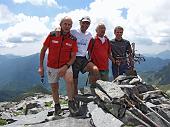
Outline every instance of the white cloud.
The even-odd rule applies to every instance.
[[[107,30],[106,33],[109,37],[109,38],[113,38],[114,37],[113,30],[115,26],[119,25],[123,26],[125,30],[124,33],[124,38],[128,39],[130,41],[140,45],[142,47],[137,47],[140,48],[148,47],[140,51],[144,51],[148,53],[153,53],[165,50],[166,49],[170,49],[170,37],[166,37],[170,35],[170,28],[169,30],[170,22],[170,16],[168,16],[170,13],[170,1],[168,0],[119,0],[121,1],[113,0],[95,0],[95,1],[91,3],[89,7],[84,10],[74,10],[70,12],[66,13],[62,13],[56,16],[55,21],[53,25],[58,23],[62,17],[66,16],[67,15],[72,17],[73,21],[73,28],[79,28],[79,18],[85,15],[89,15],[90,16],[92,20],[92,24],[90,26],[89,31],[91,31],[95,36],[95,28],[98,22],[103,21],[105,22]],[[123,8],[127,8],[128,9],[127,14],[127,18],[122,17],[122,12],[123,11],[119,10]],[[154,47],[155,46],[155,50],[152,50]],[[166,43],[163,42],[166,41]]]
[[[53,23],[49,22],[54,20],[47,17],[42,17],[42,18],[35,16],[28,16],[21,13],[16,15],[8,10],[7,6],[3,5],[0,5],[0,24],[10,23],[10,26],[5,30],[0,30],[0,43],[1,41],[0,47],[1,47],[7,44],[13,44],[15,45],[24,44],[24,42],[29,42],[29,45],[33,41],[39,41],[36,39],[44,39],[46,34],[51,30],[52,30],[58,25],[60,21],[64,16],[68,16],[72,17],[73,21],[73,28],[79,28],[79,20],[83,16],[87,15],[91,17],[92,22],[90,26],[89,31],[91,31],[94,36],[96,34],[95,29],[98,22],[104,22],[106,26],[106,32],[107,36],[111,39],[114,37],[113,30],[115,26],[120,25],[124,27],[124,38],[136,43],[137,50],[143,53],[157,53],[170,48],[170,15],[169,17],[170,11],[170,1],[168,0],[107,0],[94,0],[89,6],[84,9],[77,9],[67,12],[56,14],[56,16]],[[29,2],[35,5],[51,5],[47,3],[50,3],[53,5],[58,5],[56,1],[38,0],[13,0],[14,2],[19,3],[24,3]],[[127,14],[126,18],[122,17],[122,8],[127,8]],[[54,28],[50,29],[46,26],[50,24]],[[23,47],[27,44],[25,43]],[[2,51],[7,51],[6,49]]]
[[[15,43],[33,42],[34,42],[38,40],[41,40],[42,36],[46,34],[49,30],[45,24],[46,23],[50,20],[49,19],[48,17],[44,17],[40,18],[35,16],[27,16],[23,14],[18,14],[20,15],[16,15],[18,21],[19,22],[14,25],[10,27],[9,27],[5,30],[1,30],[1,34],[0,37],[3,38],[2,42]]]
[[[14,14],[13,13],[9,11],[8,7],[6,5],[0,4],[0,24],[4,24],[13,22],[14,20],[15,22]]]
[[[39,5],[40,6],[45,5],[46,7],[46,5],[51,7],[52,6],[58,6],[59,7],[58,3],[56,2],[58,1],[52,0],[13,0],[13,2],[18,4],[22,4],[27,2],[32,4],[33,5]]]
[[[21,55],[27,54],[27,52],[34,53],[38,51],[39,50],[32,51],[34,46],[33,47],[34,43],[36,45],[37,42],[41,43],[42,41],[48,33],[50,31],[48,27],[47,28],[49,21],[49,17],[45,16],[46,17],[28,16],[22,13],[18,14],[17,15],[9,11],[8,7],[4,5],[1,4],[0,7],[0,24],[5,24],[6,27],[2,29],[0,29],[0,53],[2,54],[6,53],[10,53],[18,55],[18,54]],[[25,49],[24,46],[26,47],[30,47],[30,49],[26,52],[22,52],[24,53],[19,52],[20,48],[19,47],[24,44],[25,45],[21,47],[24,48],[22,51],[26,50]],[[37,49],[41,47],[39,46],[38,46]],[[29,45],[26,44],[30,43],[29,44]]]

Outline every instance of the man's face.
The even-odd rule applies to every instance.
[[[62,21],[61,26],[62,31],[65,33],[71,32],[70,31],[70,30],[72,26],[72,21],[69,19],[64,19],[66,20]]]
[[[122,39],[123,31],[122,29],[116,29],[114,33],[115,34],[115,38],[118,40]]]
[[[98,28],[96,30],[97,34],[99,37],[103,37],[105,34],[106,27],[103,25],[102,25],[98,26]]]
[[[85,32],[88,28],[90,26],[90,22],[86,21],[80,21],[80,28],[82,32]]]

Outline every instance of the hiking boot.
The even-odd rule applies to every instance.
[[[58,115],[62,112],[60,104],[55,104],[54,109],[55,107],[55,110],[54,115]]]
[[[68,101],[68,107],[71,115],[74,116],[78,113],[78,110],[74,101]]]

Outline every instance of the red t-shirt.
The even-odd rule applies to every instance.
[[[97,66],[99,70],[108,70],[109,64],[109,55],[111,51],[110,43],[108,39],[105,36],[105,41],[103,44],[100,39],[96,36],[94,40],[94,42],[92,42],[92,39],[90,42],[88,47],[88,51],[90,51],[90,53],[92,49],[91,57],[92,62]],[[94,47],[92,48],[92,43],[94,43]]]
[[[69,33],[68,34],[63,36],[64,35],[61,35],[57,37],[54,35],[53,35],[50,33],[44,42],[44,46],[48,47],[49,52],[48,55],[47,66],[53,68],[59,68],[66,64],[70,59],[71,57],[71,53],[74,52],[76,53],[78,51],[76,38]]]

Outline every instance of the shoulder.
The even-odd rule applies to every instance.
[[[110,43],[115,43],[116,42],[115,39],[111,39],[110,41],[109,39]]]
[[[107,41],[110,42],[109,38],[105,35],[106,36],[104,36]]]
[[[86,30],[86,35],[90,36],[91,38],[92,36],[91,32],[87,31]]]
[[[50,36],[56,36],[56,31],[51,31],[50,34]]]
[[[69,32],[72,34],[74,34],[78,32],[76,29],[73,29]]]
[[[69,38],[74,41],[78,40],[77,39],[76,37],[71,34],[70,33],[70,37]]]
[[[124,41],[122,42],[129,43],[129,44],[131,43],[127,40],[125,39],[121,39]]]

